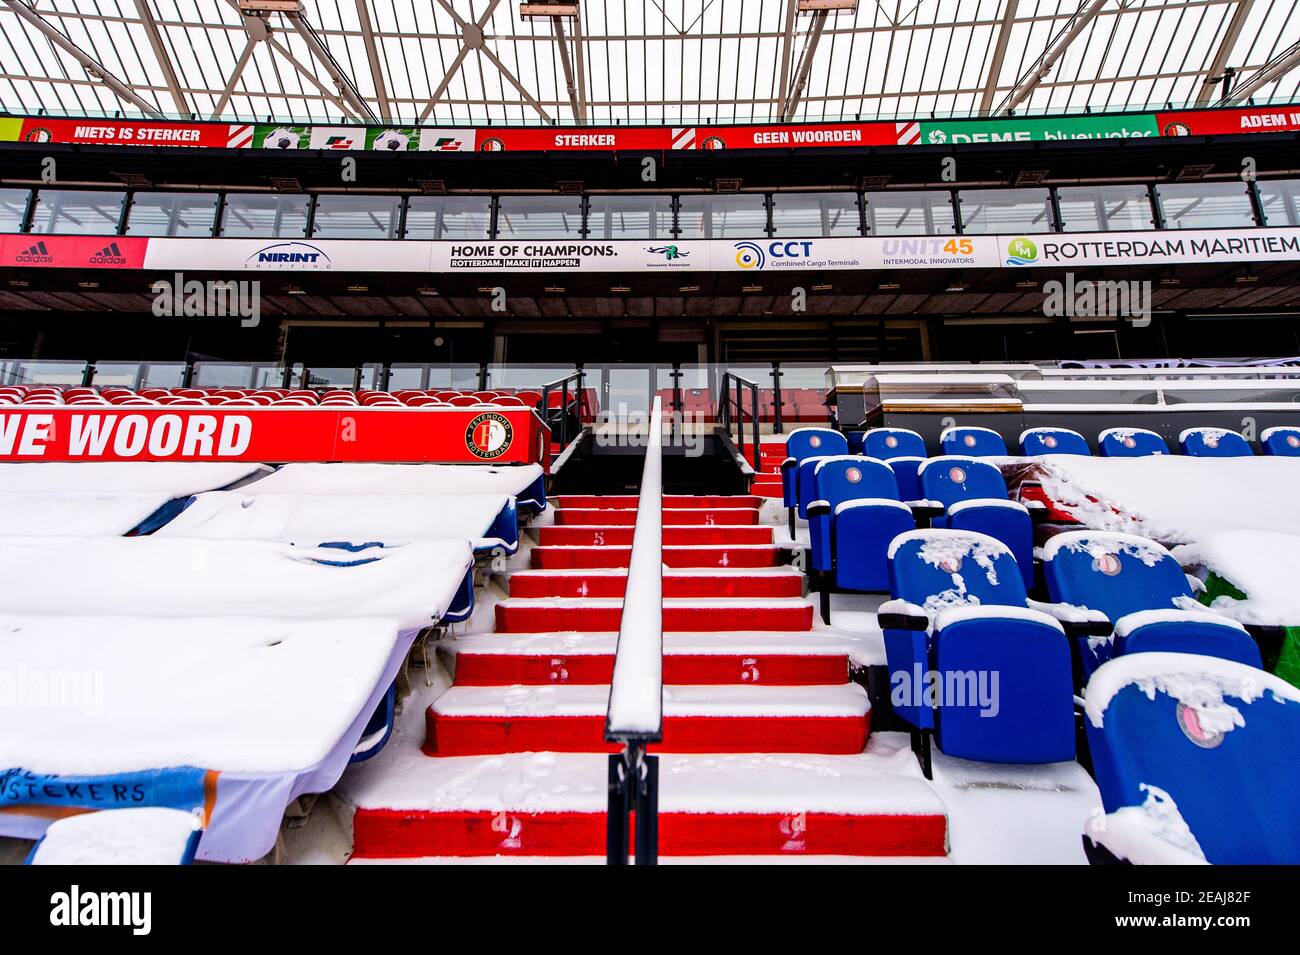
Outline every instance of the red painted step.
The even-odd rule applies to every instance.
[[[661,506],[666,509],[695,508],[756,508],[761,506],[762,500],[752,495],[727,496],[723,495],[665,495]],[[556,508],[578,508],[582,509],[599,508],[630,509],[637,507],[639,499],[636,495],[561,495],[551,499]]]
[[[763,598],[798,597],[802,595],[803,575],[794,569],[767,573],[708,573],[670,572],[663,577],[663,597],[750,597]],[[509,582],[509,596],[524,598],[555,597],[622,597],[626,586],[626,573],[602,573],[575,571],[570,573],[542,573],[531,571],[520,571],[511,575]]]
[[[822,687],[812,694],[804,687],[758,686],[668,686],[664,692],[663,739],[652,749],[670,753],[794,753],[855,754],[865,749],[871,713],[865,690],[852,683]],[[599,753],[620,751],[621,745],[608,743],[603,739],[609,690],[603,686],[564,685],[540,687],[483,687],[453,686],[427,709],[424,753],[430,756],[488,755],[529,752]]]
[[[894,812],[867,814],[811,812],[772,813],[754,812],[662,812],[658,813],[658,847],[660,856],[799,855],[838,855],[893,857],[945,856],[948,823],[942,812],[901,814]],[[353,818],[354,859],[415,858],[430,856],[602,856],[606,853],[606,812],[424,811],[359,808]]]
[[[715,509],[693,508],[664,509],[662,513],[664,526],[705,525],[753,525],[759,523],[759,511],[755,508],[723,508]],[[637,513],[636,509],[594,509],[562,508],[555,511],[555,521],[556,525],[634,525]]]
[[[725,684],[799,686],[840,684],[847,679],[849,663],[848,654],[731,653],[666,653],[662,678],[669,685],[721,685]],[[608,685],[612,678],[614,656],[612,650],[608,653],[556,654],[469,652],[458,651],[455,655],[455,682],[457,686],[574,685]]]
[[[669,598],[663,604],[663,628],[665,632],[806,631],[812,628],[813,606],[802,599],[766,600],[685,599]],[[509,598],[495,605],[496,630],[501,633],[584,632],[618,631],[622,616],[622,600],[594,598],[533,600]]]
[[[685,545],[766,544],[773,542],[773,528],[765,525],[705,526],[672,526],[663,528],[663,542],[664,546]],[[536,529],[538,543],[543,546],[625,546],[631,544],[634,531],[632,526],[558,526],[541,526]]]
[[[777,566],[781,549],[773,545],[706,545],[665,547],[663,551],[663,563],[670,568],[709,568],[718,567],[751,568]],[[530,550],[531,567],[538,569],[575,569],[627,568],[630,554],[630,546],[599,546],[581,547],[568,545],[551,547],[538,546]]]

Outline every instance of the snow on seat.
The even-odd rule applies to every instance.
[[[892,600],[880,605],[878,618],[883,632],[895,713],[909,724],[928,775],[928,735],[933,733],[941,750],[949,756],[991,762],[1038,763],[1072,760],[1075,755],[1070,647],[1056,618],[1028,608],[1025,586],[1011,551],[1001,542],[985,534],[945,529],[915,530],[896,537],[889,549]]]
[[[62,818],[52,823],[33,848],[27,859],[28,865],[184,865],[193,862],[202,830],[202,819],[193,813],[171,808],[144,807],[100,810]]]
[[[989,462],[966,456],[942,455],[925,461],[918,471],[923,498],[941,503],[947,512],[932,518],[931,526],[988,534],[1005,544],[1015,556],[1027,589],[1033,585],[1033,523],[1026,506],[1009,500],[1007,486],[999,469]]]
[[[1037,427],[1025,430],[1019,437],[1020,454],[1027,456],[1054,454],[1091,455],[1086,439],[1079,432],[1064,428]]]
[[[3,534],[18,537],[30,536],[73,537],[120,536],[142,528],[147,529],[181,508],[185,499],[176,499],[164,492],[146,493],[98,492],[87,491],[42,493],[22,492],[0,492],[0,525]]]
[[[0,770],[8,811],[0,814],[0,834],[37,838],[59,810],[112,809],[130,803],[204,811],[208,823],[198,851],[202,859],[249,862],[272,849],[284,810],[300,794],[328,791],[340,777],[377,706],[392,683],[419,629],[402,618],[409,610],[398,601],[391,616],[338,615],[332,619],[292,619],[240,616],[212,617],[161,617],[106,613],[34,615],[0,612],[0,671],[41,676],[47,684],[35,690],[30,678],[15,692],[42,693],[24,705],[0,707]],[[436,618],[440,611],[437,594],[428,596],[420,618]]]
[[[1239,432],[1211,427],[1188,428],[1179,435],[1179,446],[1184,455],[1203,457],[1250,457],[1255,453],[1248,441]]]
[[[458,465],[434,464],[298,463],[285,465],[240,490],[248,494],[353,494],[423,494],[427,495],[504,494],[514,496],[519,507],[527,511],[545,510],[546,502],[543,468],[536,464],[512,466]]]
[[[1106,816],[1088,824],[1085,842],[1093,861],[1126,861],[1134,863],[1300,864],[1300,772],[1300,690],[1264,671],[1226,660],[1183,653],[1145,653],[1119,657],[1101,666],[1086,688],[1086,728]]]
[[[194,540],[151,537],[121,538],[0,538],[0,613],[47,613],[189,617],[240,615],[308,619],[379,616],[396,618],[404,629],[423,629],[456,609],[473,564],[468,541],[417,542],[394,548],[371,548],[355,555],[328,548],[302,548],[279,542]]]
[[[1295,457],[1300,455],[1300,428],[1294,427],[1271,427],[1263,431],[1260,435],[1260,443],[1265,455]]]
[[[196,497],[190,506],[157,531],[155,536],[225,540],[273,540],[311,546],[336,543],[393,545],[422,540],[469,539],[475,551],[488,551],[500,547],[513,553],[518,547],[518,526],[514,499],[508,495],[494,494],[437,495],[433,494],[265,494],[253,496],[239,491],[206,493]]]
[[[1142,457],[1150,455],[1165,455],[1170,452],[1164,439],[1154,431],[1137,428],[1113,428],[1104,430],[1098,436],[1099,454],[1104,457]]]
[[[1262,665],[1259,648],[1237,621],[1211,612],[1197,602],[1188,578],[1172,555],[1162,545],[1136,536],[1100,531],[1072,531],[1053,536],[1042,549],[1043,569],[1052,601],[1101,613],[1114,627],[1114,642],[1098,640],[1096,634],[1078,645],[1082,675],[1085,679],[1111,655],[1149,651],[1189,652],[1221,657],[1257,667]]]

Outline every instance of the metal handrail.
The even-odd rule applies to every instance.
[[[542,398],[539,413],[544,421],[548,421],[550,410],[550,394],[558,390],[562,395],[558,425],[558,429],[553,429],[553,436],[556,440],[555,446],[563,450],[583,427],[582,393],[584,372],[580,369],[562,378],[546,384],[542,388]],[[569,386],[571,382],[574,386],[573,392],[577,417],[577,427],[574,434],[569,434]]]
[[[752,430],[752,465],[755,473],[761,472],[761,458],[759,442],[759,387],[756,383],[733,372],[728,371],[723,374],[720,384],[719,415],[723,428],[730,434],[732,421],[732,406],[734,400],[736,431],[736,443],[743,448],[744,442],[744,425],[745,411],[742,399],[742,388],[749,392],[750,400],[750,415]],[[734,382],[734,399],[731,386]]]
[[[608,782],[607,861],[611,864],[628,864],[628,816],[635,814],[635,854],[637,866],[657,863],[657,756],[646,756],[646,745],[662,738],[663,708],[662,505],[662,399],[655,397],[652,404],[643,470],[605,726],[605,741],[623,744],[623,752],[610,756]]]

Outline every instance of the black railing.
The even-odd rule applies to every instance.
[[[583,389],[584,371],[578,370],[562,378],[544,385],[542,389],[541,412],[543,419],[551,429],[552,439],[559,451],[563,451],[581,431],[584,424]],[[557,407],[552,407],[551,397],[554,393],[561,396]],[[571,395],[569,385],[573,386]]]
[[[719,408],[718,417],[723,428],[731,435],[733,422],[735,426],[734,440],[737,445],[743,449],[744,443],[745,409],[742,393],[747,392],[750,400],[749,413],[752,439],[751,456],[753,468],[756,474],[762,471],[759,438],[759,385],[732,372],[725,372],[720,381]]]

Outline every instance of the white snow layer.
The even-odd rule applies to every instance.
[[[1277,701],[1300,703],[1300,690],[1278,677],[1259,669],[1224,659],[1185,653],[1145,652],[1118,657],[1107,662],[1093,674],[1086,689],[1086,713],[1094,727],[1103,727],[1105,712],[1114,696],[1128,686],[1135,685],[1151,700],[1160,692],[1197,711],[1201,727],[1209,734],[1221,734],[1245,725],[1242,712],[1224,700],[1226,695],[1250,703],[1268,693]]]
[[[277,542],[134,538],[0,538],[0,613],[79,614],[176,617],[250,616],[306,619],[379,616],[396,618],[403,628],[420,628],[435,622],[453,601],[473,558],[467,541],[422,542],[354,554],[331,548],[310,549]],[[378,558],[356,566],[332,566],[319,561],[352,561]]]
[[[44,493],[0,491],[0,532],[10,536],[68,536],[83,537],[120,536],[132,530],[172,498],[169,494],[156,492],[70,491]]]
[[[1300,588],[1296,585],[1300,576],[1300,534],[1255,530],[1227,530],[1209,534],[1193,543],[1177,547],[1173,554],[1184,567],[1202,567],[1219,575],[1247,596],[1244,601],[1225,595],[1217,597],[1211,604],[1213,610],[1247,624],[1278,625],[1286,626],[1300,624]]]
[[[240,491],[202,493],[186,510],[156,532],[156,536],[226,540],[276,540],[311,546],[325,542],[380,542],[391,545],[421,540],[465,539],[486,544],[484,534],[511,499],[505,494],[430,494],[267,494],[252,496]]]
[[[1114,634],[1121,638],[1127,638],[1130,634],[1143,627],[1164,623],[1212,624],[1236,629],[1244,632],[1245,628],[1237,621],[1205,609],[1189,609],[1168,608],[1132,612],[1123,616],[1114,622]]]
[[[1045,494],[1082,523],[1095,529],[1125,532],[1173,544],[1200,541],[1214,533],[1231,530],[1265,530],[1300,534],[1300,495],[1294,491],[1300,483],[1300,460],[1286,457],[1201,458],[1172,455],[1159,455],[1137,458],[1108,458],[1058,455],[1042,461],[1042,484]]]
[[[1148,793],[1142,806],[1126,806],[1110,814],[1090,817],[1085,831],[1095,842],[1104,846],[1119,858],[1136,865],[1208,864],[1203,851],[1181,814],[1174,800],[1164,789],[1143,782],[1139,787]]]
[[[0,700],[9,695],[11,705],[0,705],[0,767],[18,767],[40,774],[96,775],[186,765],[229,772],[281,772],[307,768],[322,760],[354,721],[379,680],[400,636],[398,619],[361,617],[306,621],[244,617],[213,618],[105,616],[34,616],[5,613],[0,614]]]
[[[286,465],[240,490],[244,493],[256,495],[265,494],[385,494],[504,494],[517,496],[543,474],[541,465],[504,466],[416,464],[328,463],[299,463]]]
[[[271,471],[266,465],[234,462],[35,462],[0,464],[0,492],[18,492],[39,493],[72,492],[156,493],[171,498],[227,487],[246,478]]]
[[[202,823],[196,815],[179,810],[164,808],[143,807],[92,812],[55,820],[46,831],[32,859],[33,865],[174,865],[180,862],[190,839]]]

